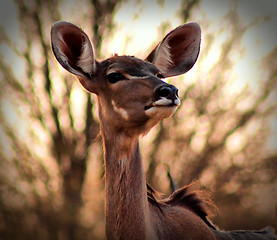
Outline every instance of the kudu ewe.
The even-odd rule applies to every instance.
[[[169,198],[161,200],[156,197],[152,189],[147,185],[143,170],[138,140],[140,135],[144,135],[155,125],[163,119],[171,116],[180,104],[177,88],[164,82],[161,79],[182,74],[188,71],[195,63],[199,55],[201,30],[197,23],[189,23],[181,26],[170,32],[154,49],[144,61],[132,56],[114,56],[101,62],[96,60],[93,47],[87,35],[78,27],[70,23],[62,21],[54,24],[51,31],[52,47],[54,54],[61,65],[72,74],[76,75],[80,82],[86,90],[97,95],[101,132],[103,139],[105,162],[106,214],[106,239],[123,239],[127,240],[142,239],[193,239],[197,240],[206,239],[277,239],[270,229],[256,232],[221,232],[215,229],[207,220],[203,201],[188,186],[174,192]]]

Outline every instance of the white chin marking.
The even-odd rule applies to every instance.
[[[153,106],[167,106],[172,104],[172,100],[164,97],[161,98],[153,103]],[[174,101],[174,104],[177,106],[179,106],[181,103],[180,99],[178,98],[177,97]]]
[[[162,97],[162,98],[158,100],[153,103],[153,106],[166,106],[171,104],[172,102],[173,101],[164,97]]]
[[[174,113],[177,108],[181,103],[180,99],[178,98],[177,97],[174,101],[174,105],[172,106],[171,104],[173,103],[171,99],[168,99],[164,97],[162,97],[162,98],[156,101],[152,104],[153,106],[145,111],[146,115],[151,117],[155,115],[159,115],[162,117],[160,118],[165,118],[169,117]]]
[[[169,117],[174,113],[177,108],[177,106],[153,106],[145,111],[146,115],[150,117],[156,116],[162,119],[164,118],[168,118]]]

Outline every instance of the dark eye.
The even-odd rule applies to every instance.
[[[111,83],[115,83],[119,81],[124,80],[125,78],[121,73],[115,72],[113,73],[111,73],[107,75],[108,81]]]
[[[161,79],[165,78],[161,73],[157,73],[156,76],[157,77]]]

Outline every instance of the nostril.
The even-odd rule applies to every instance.
[[[178,92],[178,88],[175,93],[176,97],[179,97]]]
[[[161,87],[163,88],[160,88],[158,92],[158,96],[161,97],[169,98],[171,94],[171,89],[166,87]]]
[[[165,98],[174,101],[178,98],[178,90],[175,86],[171,85],[160,85],[162,86],[158,86],[155,90],[154,97],[155,95],[155,100],[160,100],[158,99]]]

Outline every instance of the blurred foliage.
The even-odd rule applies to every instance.
[[[107,0],[78,1],[68,5],[64,2],[32,0],[16,2],[21,41],[14,41],[5,31],[1,31],[1,47],[7,48],[6,55],[0,57],[1,76],[0,87],[1,104],[0,119],[1,148],[0,155],[0,239],[104,239],[104,199],[102,150],[100,141],[97,137],[99,130],[95,98],[84,92],[73,76],[61,71],[51,52],[49,33],[52,23],[69,16],[75,24],[85,27],[85,31],[91,36],[98,58],[102,58],[103,41],[113,34],[116,25],[114,18],[116,11],[123,3],[119,1]],[[179,89],[182,105],[173,116],[157,125],[142,142],[142,153],[144,157],[148,182],[155,188],[163,192],[170,193],[170,182],[167,176],[168,167],[178,187],[198,179],[202,186],[212,193],[214,201],[220,212],[211,219],[219,226],[226,229],[253,229],[275,224],[277,172],[277,150],[268,150],[268,141],[271,131],[269,122],[276,113],[276,98],[277,72],[276,65],[277,47],[265,58],[263,67],[268,74],[259,83],[259,91],[254,94],[248,86],[229,95],[230,82],[228,78],[234,67],[234,52],[240,48],[245,31],[256,22],[243,25],[238,20],[235,3],[226,16],[231,35],[223,41],[217,63],[205,72],[206,59],[212,50],[211,45],[216,42],[216,36],[208,32],[205,36],[205,44],[202,48],[195,75],[196,81],[183,82],[183,77],[170,79]],[[192,20],[197,21],[196,13],[199,9],[199,0],[184,1],[180,9],[180,23]],[[15,69],[7,60],[7,55],[14,55],[16,60],[21,63],[22,69]],[[170,23],[161,23],[165,31],[170,30]],[[200,23],[204,30],[210,23]],[[164,1],[159,1],[162,7]]]

